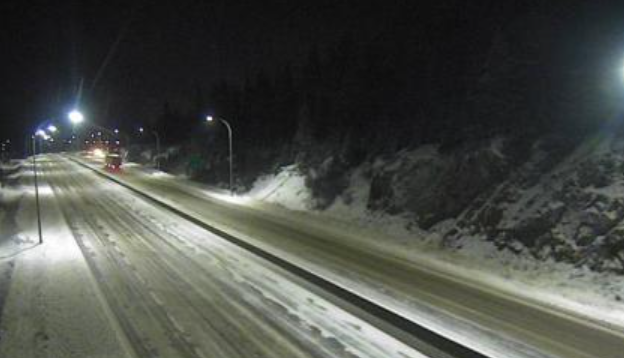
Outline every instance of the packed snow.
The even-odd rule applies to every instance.
[[[372,170],[392,171],[407,167],[421,168],[418,174],[426,181],[436,177],[445,165],[436,146],[429,145],[409,151],[403,151],[393,158],[380,157],[349,172],[347,188],[326,208],[320,211],[312,192],[306,184],[306,174],[295,164],[286,166],[274,173],[260,176],[248,192],[234,196],[179,178],[186,185],[216,199],[265,211],[294,222],[335,228],[352,233],[355,239],[380,251],[415,262],[423,262],[442,271],[502,290],[548,306],[552,306],[613,326],[624,327],[624,312],[621,301],[624,296],[624,282],[618,274],[607,272],[595,272],[586,268],[549,259],[537,259],[518,246],[518,252],[502,250],[482,235],[464,236],[450,246],[444,242],[444,233],[452,230],[465,213],[454,219],[443,220],[427,230],[420,228],[412,216],[404,213],[390,214],[381,210],[370,210],[369,203]],[[554,210],[562,204],[547,202],[537,185],[523,190],[516,203],[509,205],[501,225],[510,225],[534,214],[523,209],[528,203],[539,208],[536,198]],[[585,157],[610,151],[604,139],[599,147],[586,145],[578,149],[555,168],[554,173],[570,171]],[[624,194],[617,181],[611,186],[587,189],[604,195],[617,196]],[[496,158],[505,158],[503,151],[504,139],[498,138],[491,142],[487,150]],[[177,177],[133,164],[132,168],[141,170],[155,178],[175,181]],[[531,168],[547,158],[547,154],[536,147],[532,159],[525,165]],[[409,197],[410,192],[398,193],[399,197]],[[486,203],[495,197],[501,185]]]
[[[0,210],[0,217],[4,215],[0,232],[0,239],[3,244],[0,248],[0,267],[8,262],[12,270],[0,321],[0,357],[36,357],[41,355],[59,357],[131,357],[113,324],[105,303],[99,294],[90,271],[66,224],[49,186],[41,182],[41,192],[51,195],[41,195],[45,244],[39,246],[32,184],[32,171],[28,167],[16,174],[23,177],[23,183],[0,189],[3,205],[7,203],[7,198],[18,199],[20,204],[11,210]]]
[[[358,235],[379,250],[416,262],[426,262],[431,266],[467,279],[480,282],[549,306],[554,306],[609,325],[624,327],[624,309],[621,301],[624,297],[624,281],[619,274],[607,272],[594,272],[585,267],[580,267],[552,260],[538,260],[525,252],[515,253],[497,248],[493,243],[480,236],[464,237],[459,248],[453,249],[443,248],[443,234],[455,225],[456,220],[450,219],[437,224],[430,230],[422,230],[405,214],[392,215],[367,209],[371,180],[364,174],[369,168],[359,167],[350,174],[348,188],[326,210],[314,210],[315,204],[312,194],[305,184],[305,173],[299,171],[296,165],[291,165],[272,175],[262,176],[246,195],[255,200],[276,205],[275,210],[303,211],[322,225],[333,223],[340,226],[353,225],[369,230],[368,234]],[[379,157],[373,165],[379,167],[399,166],[409,161],[435,160],[435,148],[430,146],[401,154],[401,158],[389,164]],[[519,220],[530,213],[514,214],[512,210],[520,210],[529,199],[541,196],[538,188],[529,188],[518,203],[514,204],[507,214]],[[609,196],[621,196],[624,192],[619,182],[608,187],[592,190]],[[504,156],[500,151],[501,139],[493,142],[491,149],[497,156]],[[383,234],[383,239],[373,233]],[[548,203],[555,206],[561,203]]]
[[[483,326],[471,324],[464,326],[461,320],[451,319],[439,310],[422,303],[423,297],[414,298],[406,294],[400,286],[369,278],[377,275],[373,272],[364,273],[356,264],[353,270],[337,265],[318,252],[313,255],[298,251],[286,239],[281,246],[278,241],[272,242],[257,238],[255,229],[263,229],[239,220],[248,217],[254,222],[267,220],[296,228],[292,233],[314,233],[312,238],[326,237],[344,240],[347,245],[361,247],[366,251],[379,253],[380,257],[398,258],[400,262],[409,262],[430,272],[453,278],[456,282],[470,283],[488,292],[500,293],[526,305],[556,307],[555,312],[568,309],[572,315],[582,316],[600,324],[612,324],[614,328],[620,329],[621,319],[612,315],[608,317],[608,307],[602,302],[593,307],[578,299],[593,283],[589,282],[580,289],[566,287],[567,296],[556,285],[562,280],[554,274],[544,274],[553,267],[540,270],[540,262],[521,255],[521,259],[535,264],[538,270],[531,270],[510,251],[497,256],[499,249],[486,240],[474,240],[472,245],[452,250],[440,244],[443,239],[439,233],[455,226],[454,219],[440,223],[432,230],[419,229],[408,216],[390,215],[370,212],[364,204],[360,205],[362,215],[351,215],[352,221],[342,214],[334,214],[340,210],[347,211],[354,202],[351,197],[338,206],[340,198],[326,210],[292,210],[266,199],[275,193],[277,188],[294,188],[287,183],[306,182],[298,168],[290,167],[288,172],[275,181],[266,176],[253,190],[260,198],[243,195],[232,196],[212,191],[200,184],[178,179],[149,177],[144,170],[133,169],[120,176],[109,175],[112,179],[120,181],[204,222],[287,260],[340,286],[419,323],[426,322],[426,326],[439,333],[454,338],[470,347],[499,356],[502,352],[513,351],[516,357],[543,356],[515,340],[500,339],[500,332],[493,335],[487,323]],[[202,195],[241,206],[235,209],[229,205],[222,205],[229,218],[224,217],[219,206],[203,211]],[[364,200],[367,192],[359,187],[355,190],[349,186],[344,192]],[[359,175],[351,178],[351,183],[368,183],[365,168]],[[569,275],[568,267],[553,263],[560,273]],[[298,198],[307,188],[295,186],[294,198]],[[212,206],[211,200],[206,200],[205,209]],[[425,157],[426,161],[432,160],[430,150]],[[304,207],[316,207],[313,200]],[[509,263],[518,262],[524,265],[515,267]],[[534,283],[530,274],[536,274],[538,278]],[[183,198],[179,194],[193,192]],[[509,314],[500,312],[501,318]],[[420,160],[412,160],[421,165]]]
[[[61,175],[72,171],[48,163],[40,184],[45,244],[38,245],[33,194],[29,184],[2,191],[5,199],[9,196],[25,199],[13,216],[16,232],[23,240],[23,247],[15,252],[9,290],[3,290],[0,279],[0,294],[9,292],[0,322],[0,357],[36,357],[42,355],[64,357],[136,357],[135,343],[138,335],[146,346],[159,347],[153,353],[192,349],[199,357],[206,357],[208,352],[236,352],[263,347],[254,354],[292,350],[302,357],[310,352],[282,342],[288,340],[278,332],[288,332],[288,337],[301,335],[298,344],[308,341],[320,356],[383,357],[390,355],[419,358],[426,356],[333,303],[324,293],[318,294],[307,284],[220,238],[132,195],[126,188],[100,178],[67,160],[64,165],[73,165],[82,185],[71,183]],[[218,330],[225,322],[216,325],[210,317],[229,316],[228,322],[237,322],[247,333]],[[154,301],[145,303],[152,311],[146,314],[140,304],[127,298],[138,298],[130,293],[144,290]],[[118,213],[125,211],[124,220],[129,220],[131,230],[106,219],[108,209]],[[149,326],[150,319],[161,314],[162,308],[173,328]],[[187,290],[176,289],[166,283],[178,273],[184,278],[175,281],[190,285]],[[239,309],[233,310],[214,311],[227,305],[205,309],[224,300]],[[171,335],[158,340],[153,333],[162,328]],[[116,281],[125,275],[137,277],[137,282]],[[181,296],[196,304],[188,307],[179,304]],[[142,329],[128,331],[123,319]],[[32,172],[24,169],[23,180],[32,181]],[[216,340],[204,338],[216,328]],[[176,347],[178,341],[191,342],[188,347]],[[200,308],[203,318],[198,320],[194,310]],[[260,312],[262,319],[251,317],[251,312]],[[207,323],[211,329],[193,329]],[[111,286],[118,289],[111,298]],[[281,329],[266,328],[277,324]],[[9,253],[4,246],[1,253]],[[154,240],[154,235],[165,240]],[[119,317],[123,311],[128,317]]]

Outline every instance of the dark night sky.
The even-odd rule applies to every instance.
[[[50,118],[62,119],[75,100],[79,83],[84,79],[84,112],[92,112],[100,124],[148,122],[160,113],[165,100],[182,105],[191,99],[195,87],[206,89],[221,78],[239,81],[259,68],[274,69],[305,57],[311,47],[335,41],[347,32],[363,39],[374,38],[407,18],[406,13],[420,11],[425,1],[385,1],[381,2],[324,0],[318,1],[251,1],[219,0],[162,2],[158,1],[131,2],[125,1],[7,1],[0,3],[1,30],[0,35],[0,138],[23,138],[38,122]],[[100,71],[107,55],[111,55],[105,69]],[[601,18],[598,11],[593,18]],[[412,26],[408,21],[402,26]]]
[[[239,80],[260,67],[274,68],[294,59],[304,57],[313,44],[322,44],[355,29],[360,36],[382,30],[398,13],[390,8],[380,16],[378,7],[362,5],[353,8],[354,1],[236,1],[226,0],[129,3],[124,1],[78,2],[34,2],[9,0],[0,5],[2,21],[1,44],[1,72],[0,133],[5,137],[24,136],[28,127],[48,118],[59,118],[73,103],[80,81],[84,77],[84,95],[99,106],[100,122],[148,121],[159,113],[165,100],[184,103],[198,84],[205,88],[221,78]],[[95,83],[101,67],[121,33],[121,38],[106,67]]]

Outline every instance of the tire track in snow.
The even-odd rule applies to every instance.
[[[198,314],[199,323],[206,327],[214,323],[212,317],[201,317],[206,308],[197,305],[193,302],[211,303],[211,291],[224,293],[233,297],[255,295],[260,299],[248,301],[223,300],[210,315],[220,315],[227,321],[230,311],[221,312],[222,308],[231,306],[249,322],[255,322],[256,327],[264,327],[275,333],[275,337],[243,330],[247,336],[240,336],[241,341],[233,343],[235,347],[252,339],[260,343],[261,351],[248,351],[246,355],[231,355],[245,357],[253,355],[266,356],[275,356],[275,347],[267,347],[267,339],[273,340],[280,345],[288,345],[291,350],[289,356],[321,357],[332,356],[353,357],[353,353],[333,337],[327,336],[314,326],[306,326],[280,303],[277,297],[258,295],[252,288],[241,285],[247,291],[234,291],[227,285],[217,282],[212,283],[200,274],[188,275],[192,281],[183,280],[185,274],[196,269],[206,271],[206,266],[196,265],[196,261],[187,259],[190,254],[197,251],[196,259],[206,256],[206,249],[195,245],[194,250],[188,250],[189,246],[174,230],[164,231],[142,224],[144,220],[136,219],[136,210],[129,211],[128,208],[119,208],[120,201],[108,192],[88,196],[88,188],[93,187],[94,181],[85,177],[71,184],[72,187],[81,187],[83,192],[73,196],[77,198],[84,196],[74,210],[92,221],[83,225],[88,229],[107,231],[109,236],[117,237],[117,244],[125,246],[118,251],[125,252],[130,262],[135,262],[135,270],[159,270],[170,286],[177,287],[176,292],[193,291],[200,297],[176,297],[168,295],[170,300],[181,300],[187,304],[190,310]],[[106,255],[116,256],[120,254],[106,238],[98,237],[95,248],[96,255],[102,249]],[[120,259],[111,267],[117,270],[130,269],[121,264]],[[279,317],[274,320],[265,316],[267,308]],[[306,336],[296,336],[291,332],[287,331],[293,327]],[[412,351],[402,355],[419,357],[423,356]],[[220,268],[226,271],[228,266],[216,260]],[[381,356],[379,352],[369,355],[387,357],[389,352],[385,351]],[[298,348],[306,348],[301,354],[296,354]],[[169,216],[178,220],[182,219],[167,212]],[[111,260],[115,261],[114,257],[106,257],[105,262]],[[91,212],[93,215],[85,215],[81,210]],[[264,311],[257,308],[259,304],[265,306]],[[155,302],[154,298],[148,295],[148,301]],[[151,210],[164,210],[150,206]],[[91,216],[100,218],[100,221],[95,220]],[[140,280],[136,284],[146,284]],[[220,325],[217,334],[223,329]],[[262,260],[255,257],[254,262]],[[124,211],[128,215],[119,215]],[[159,220],[155,216],[150,220]],[[97,179],[108,183],[105,179]],[[411,351],[405,347],[406,353]],[[232,336],[238,335],[233,331]],[[394,352],[397,356],[402,353]]]

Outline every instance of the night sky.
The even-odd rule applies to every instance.
[[[67,109],[73,106],[81,81],[83,85],[83,101],[98,109],[84,107],[84,112],[97,112],[98,121],[103,123],[148,122],[161,111],[164,101],[185,103],[196,86],[207,87],[222,78],[235,81],[260,68],[274,68],[305,55],[312,45],[322,44],[355,29],[360,36],[378,31],[392,22],[399,7],[391,8],[380,16],[378,7],[362,5],[353,8],[354,1],[317,1],[313,2],[281,1],[223,1],[206,1],[144,2],[109,1],[95,2],[40,2],[14,1],[2,2],[0,9],[2,19],[1,46],[1,75],[0,130],[3,137],[25,136],[28,127],[48,118],[62,118]]]
[[[38,123],[47,119],[64,120],[66,111],[72,107],[77,99],[78,89],[82,83],[81,107],[91,119],[105,125],[127,125],[131,123],[148,123],[161,113],[165,101],[182,106],[191,99],[194,89],[201,87],[206,89],[221,79],[241,82],[246,75],[262,68],[270,71],[305,57],[312,47],[335,41],[346,33],[362,39],[382,38],[385,30],[419,25],[409,21],[411,15],[424,11],[429,5],[423,1],[387,1],[379,2],[357,1],[237,1],[231,0],[159,2],[91,1],[9,1],[0,3],[1,30],[0,35],[0,137],[22,139]],[[473,21],[499,21],[501,17],[512,18],[511,12],[521,13],[531,1],[513,1],[514,6],[494,6],[495,10]],[[618,14],[606,5],[587,18],[598,23],[603,15],[611,20]],[[449,6],[471,6],[461,1],[448,1]],[[437,14],[444,13],[446,5],[437,5]],[[430,4],[444,3],[436,0]]]

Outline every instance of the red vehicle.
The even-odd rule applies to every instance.
[[[116,153],[108,153],[106,156],[105,161],[105,165],[106,169],[113,171],[118,171],[121,169],[122,163],[122,158],[120,154]]]

